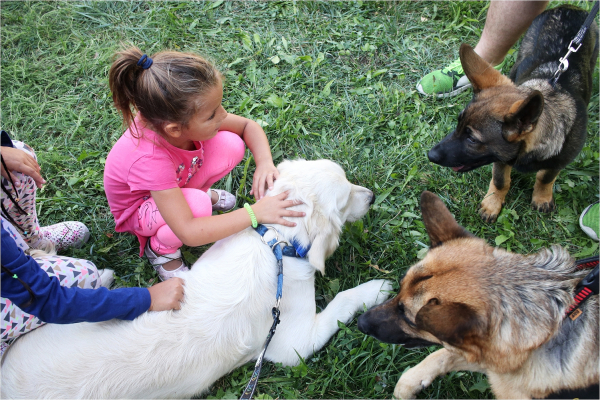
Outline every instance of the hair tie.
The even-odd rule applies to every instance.
[[[137,65],[142,67],[145,70],[149,68],[153,64],[153,60],[145,54],[138,60]]]

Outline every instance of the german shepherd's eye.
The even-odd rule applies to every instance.
[[[473,136],[473,132],[471,128],[467,127],[465,129],[465,134],[467,135],[466,140],[469,144],[476,144],[480,143],[479,140],[475,139]]]

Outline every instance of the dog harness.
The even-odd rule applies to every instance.
[[[576,261],[575,269],[578,270],[592,268],[593,269],[583,280],[579,282],[575,289],[574,303],[567,310],[564,317],[568,317],[574,321],[584,312],[578,307],[593,295],[598,295],[599,291],[599,256],[594,256],[588,258]]]
[[[599,8],[599,2],[595,0],[594,4],[595,3],[582,26],[575,37],[571,41],[569,44],[567,54],[563,57],[559,59],[560,63],[559,66],[555,72],[553,78],[550,79],[550,84],[554,88],[561,74],[567,70],[569,66],[568,59],[571,53],[574,53],[578,51],[589,26],[594,22],[595,17],[598,12]],[[573,47],[574,44],[578,47]]]
[[[306,248],[302,247],[298,242],[292,239],[292,245],[285,241],[279,239],[279,232],[273,227],[260,224],[254,230],[261,235],[262,242],[269,246],[272,250],[277,261],[278,270],[276,298],[276,304],[272,309],[273,322],[266,339],[262,350],[257,359],[254,371],[248,384],[242,394],[241,399],[247,400],[252,399],[258,380],[262,366],[264,355],[271,340],[280,321],[279,317],[280,313],[279,306],[282,295],[283,277],[283,256],[301,258],[305,258],[311,247]],[[266,243],[264,236],[271,229],[275,234],[275,238]]]

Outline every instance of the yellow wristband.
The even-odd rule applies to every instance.
[[[253,228],[257,228],[258,224],[256,217],[251,207],[247,202],[246,204],[245,202],[244,207],[248,213],[251,219],[252,225]]]

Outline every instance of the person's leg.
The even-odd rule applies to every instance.
[[[245,153],[245,144],[239,135],[228,131],[220,131],[215,137],[203,143],[204,149],[204,161],[202,166],[197,173],[197,180],[194,180],[194,186],[206,192],[207,192],[214,183],[221,179],[231,171],[235,166],[239,164],[244,157]]]
[[[16,179],[14,188],[9,179],[2,178],[2,184],[8,193],[2,192],[2,206],[7,218],[19,231],[24,240],[31,248],[49,251],[52,245],[58,251],[71,247],[79,247],[89,239],[89,230],[83,223],[76,221],[67,221],[44,227],[39,226],[36,209],[36,192],[37,188],[34,179],[20,172],[12,171]],[[34,150],[26,144],[16,140],[12,142],[14,147],[25,152],[37,160]]]
[[[505,58],[510,49],[527,29],[535,18],[546,8],[548,1],[501,1],[495,0],[490,2],[482,35],[475,48],[475,52],[500,71],[504,65]],[[463,70],[459,58],[440,70],[434,71],[424,76],[417,85],[417,90],[421,93],[427,95],[434,95],[438,97],[448,97],[457,95],[471,86]]]
[[[168,272],[180,269],[182,266],[181,253],[179,249],[183,244],[163,219],[153,199],[151,198],[141,204],[137,217],[137,227],[134,231],[138,234],[150,238],[145,253],[163,280],[168,278]],[[197,218],[212,215],[212,206],[210,197],[204,191],[196,189],[183,188],[182,192],[192,212],[193,216]]]
[[[107,284],[102,282],[101,276],[95,265],[91,261],[53,255],[52,256],[34,257],[34,259],[43,270],[50,276],[59,279],[61,286],[70,287],[77,287],[85,289],[95,289]],[[0,351],[4,352],[11,342],[18,337],[45,324],[45,323],[38,318],[21,310],[16,304],[5,298],[0,298],[1,310],[0,338],[2,345]]]
[[[483,31],[480,40],[474,49],[476,53],[492,65],[497,65],[501,63],[510,49],[528,28],[536,17],[547,8],[548,1],[499,1],[495,0],[490,2]]]
[[[37,188],[34,179],[18,171],[13,171],[13,175],[16,179],[13,186],[11,180],[2,177],[2,184],[8,193],[2,192],[1,198],[3,213],[6,212],[7,219],[13,226],[19,230],[21,236],[29,246],[33,242],[37,242],[39,237],[40,231],[35,205],[36,193]],[[14,140],[13,146],[27,153],[37,161],[37,158],[32,148],[22,142]]]

